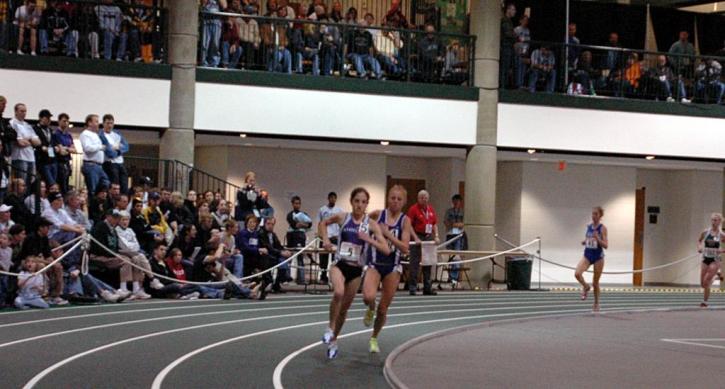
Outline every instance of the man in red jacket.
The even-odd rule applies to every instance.
[[[415,295],[417,290],[417,277],[421,259],[422,253],[420,241],[435,241],[436,245],[440,243],[439,238],[436,213],[433,208],[429,204],[429,193],[422,189],[418,194],[417,199],[417,203],[411,206],[407,213],[407,217],[410,218],[414,231],[417,236],[416,241],[418,244],[411,246],[408,285],[410,295]],[[431,270],[432,266],[422,266],[424,287],[423,292],[424,295],[436,295],[437,293],[432,290],[431,279]]]

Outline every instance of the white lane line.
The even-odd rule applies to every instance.
[[[725,345],[716,345],[705,343],[700,343],[708,341],[713,342],[721,342],[725,341],[725,339],[721,338],[702,338],[698,339],[660,339],[661,341],[673,343],[678,344],[688,345],[702,347],[720,349],[725,349]]]
[[[167,375],[180,364],[196,355],[216,347],[255,336],[268,334],[289,329],[299,328],[321,324],[327,324],[328,320],[323,322],[302,324],[298,325],[262,331],[233,338],[227,339],[208,345],[185,354],[168,365],[156,376],[152,385],[152,389],[160,389],[162,383]],[[434,313],[453,313],[473,311],[489,311],[506,309],[508,308],[482,308],[480,309],[454,310],[435,311]],[[538,306],[520,307],[517,308],[528,309],[555,308],[567,307],[570,305],[554,305],[544,306],[536,305]],[[413,313],[393,314],[387,316],[389,317],[403,317],[430,314],[430,312],[424,312],[420,313]],[[513,313],[486,315],[483,317],[503,317],[513,315],[530,314],[520,312]],[[577,311],[591,312],[590,308],[580,310],[575,310],[569,309],[555,312],[579,312]],[[443,319],[443,321],[452,320],[461,320],[468,317],[458,318]],[[394,328],[402,325],[385,326],[385,328]],[[632,303],[637,307],[642,307],[641,303]],[[426,321],[420,323],[437,322],[437,319],[432,321]],[[343,338],[352,334],[339,336]],[[370,329],[358,333],[372,331]],[[361,310],[349,310],[352,311],[363,311]],[[617,308],[612,308],[608,310],[614,310]],[[314,344],[321,344],[321,341]],[[543,312],[551,312],[549,311],[540,311]],[[620,307],[626,304],[621,304]]]
[[[97,309],[106,308],[118,307],[118,304],[111,304],[101,303],[103,304],[84,305],[56,307],[48,310],[12,310],[5,312],[0,312],[0,316],[23,315],[32,314],[68,312],[69,311],[81,310],[97,308]],[[212,302],[216,300],[196,300],[192,301],[180,300],[161,300],[157,299],[152,301],[136,301],[125,303],[122,306],[139,306],[152,305],[169,304],[167,305],[176,304],[188,304],[192,302]]]
[[[423,321],[411,322],[385,326],[385,330],[396,328],[435,323],[463,320],[502,317],[509,317],[529,315],[545,314],[546,315],[532,317],[532,319],[539,319],[570,315],[575,316],[584,313],[591,313],[591,309],[582,309],[578,310],[542,311],[482,315],[428,320]],[[323,344],[319,341],[301,348],[288,355],[281,361],[277,365],[273,373],[273,385],[275,389],[284,389],[281,378],[284,368],[295,358],[302,353]],[[647,309],[647,306],[633,307],[624,309],[614,308],[604,309],[599,313],[630,312],[643,312],[662,309]],[[373,329],[366,329],[339,336],[338,339],[340,339],[371,332]]]

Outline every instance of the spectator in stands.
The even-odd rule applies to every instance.
[[[464,234],[464,236],[456,240],[447,246],[448,249],[453,250],[466,250],[467,246],[466,237],[464,233],[464,218],[463,199],[460,194],[455,194],[452,198],[452,207],[445,212],[444,224],[447,230],[446,241],[452,240],[460,234]],[[459,280],[459,274],[460,264],[455,264],[450,266],[449,279],[454,288]],[[460,256],[450,256],[449,261],[460,260]]]
[[[65,196],[65,211],[74,222],[79,225],[83,226],[86,231],[91,231],[91,224],[87,216],[83,211],[81,207],[81,203],[80,198],[78,194],[75,190],[69,190]]]
[[[37,32],[40,22],[42,10],[37,6],[35,0],[26,0],[24,5],[17,8],[14,16],[14,20],[13,24],[17,27],[18,35],[17,49],[16,53],[19,55],[24,55],[23,51],[25,42],[25,36],[27,32],[29,36],[30,55],[35,56],[36,54],[37,42]]]
[[[417,245],[412,246],[410,253],[410,269],[408,286],[410,295],[415,295],[417,290],[417,280],[418,268],[422,267],[424,288],[423,295],[436,295],[437,293],[432,290],[431,277],[431,270],[432,266],[420,266],[422,258],[422,254],[421,241],[435,241],[436,244],[440,243],[439,238],[436,212],[429,203],[430,197],[428,191],[422,190],[418,194],[417,199],[417,203],[411,206],[407,212],[407,216],[411,221],[416,237]]]
[[[27,236],[25,227],[21,224],[14,224],[8,231],[10,238],[10,247],[12,251],[13,270],[20,268],[20,264],[22,260],[20,253],[22,249],[22,245],[25,240]]]
[[[303,29],[304,33],[303,38],[304,44],[302,50],[298,52],[296,61],[297,67],[297,73],[302,74],[303,72],[303,60],[312,60],[312,75],[320,75],[320,53],[322,41],[322,37],[321,26],[318,24],[304,24]],[[315,20],[324,18],[324,7],[321,5],[317,5],[313,14],[315,16]]]
[[[49,239],[56,241],[62,244],[70,241],[86,232],[86,226],[75,222],[65,210],[63,205],[63,197],[61,193],[57,192],[50,192],[49,197],[50,207],[43,212],[42,217],[52,223],[49,232]]]
[[[219,16],[207,15],[201,15],[203,27],[202,32],[202,37],[201,62],[203,67],[218,67],[220,60],[220,42],[222,30],[222,20]],[[227,0],[201,0],[201,8],[202,12],[220,12],[227,8]]]
[[[347,40],[347,58],[352,63],[359,78],[368,78],[368,71],[372,72],[375,77],[379,77],[381,74],[379,62],[374,57],[373,39],[371,34],[368,30],[360,28],[354,28],[349,34]]]
[[[383,19],[383,24],[392,28],[403,28],[407,29],[411,28],[411,27],[402,11],[401,2],[400,0],[392,0],[390,9],[386,13]]]
[[[500,42],[499,85],[500,88],[505,88],[508,86],[508,82],[513,63],[514,45],[516,43],[517,39],[514,29],[513,19],[516,14],[516,7],[513,3],[509,3],[505,7],[500,27]]]
[[[81,52],[83,57],[96,59],[100,58],[99,51],[99,35],[101,30],[100,26],[99,19],[95,12],[96,8],[93,4],[80,4],[78,14],[73,20],[73,33],[74,45],[77,50],[73,53],[76,58]]]
[[[85,123],[86,127],[80,135],[80,139],[84,155],[83,158],[83,164],[81,170],[89,193],[95,194],[97,186],[101,184],[108,186],[110,182],[107,175],[102,168],[104,161],[104,145],[99,136],[98,115],[91,114],[86,116]]]
[[[639,87],[640,79],[642,75],[642,70],[640,61],[637,53],[630,53],[627,60],[627,66],[624,71],[623,91],[627,94],[632,94],[637,92]]]
[[[245,174],[244,183],[236,195],[235,220],[240,221],[246,220],[246,218],[250,213],[260,218],[260,210],[266,207],[266,201],[260,196],[260,192],[256,182],[256,174],[250,171]]]
[[[174,230],[177,231],[185,225],[195,224],[195,217],[191,210],[186,207],[184,198],[181,192],[176,191],[171,194],[173,208],[170,213],[169,221],[170,221]]]
[[[56,184],[57,168],[55,156],[55,149],[52,138],[53,130],[50,126],[52,115],[48,109],[43,109],[38,114],[39,120],[34,129],[35,134],[41,142],[35,148],[35,158],[37,170],[45,182],[49,185]]]
[[[621,55],[622,51],[620,50],[621,46],[619,43],[619,35],[615,32],[611,32],[608,39],[607,46],[616,49],[614,50],[608,50],[607,54],[601,67],[606,70],[613,71],[621,67]],[[605,77],[609,75],[606,73]]]
[[[468,79],[468,73],[469,55],[465,47],[461,45],[459,40],[455,39],[450,41],[450,45],[446,49],[443,70],[441,77],[443,82],[451,84],[460,84]]]
[[[47,187],[44,181],[40,181],[39,184],[40,194],[39,199],[40,214],[41,214],[50,207],[47,197]],[[25,197],[24,201],[25,205],[30,211],[34,216],[36,213],[36,194],[33,189],[29,195]]]
[[[171,190],[167,187],[163,187],[160,191],[160,198],[158,206],[168,223],[169,218],[174,206],[172,199],[172,194]]]
[[[245,228],[240,230],[235,237],[236,246],[244,258],[244,275],[248,276],[254,273],[260,272],[265,270],[272,266],[268,259],[268,250],[260,245],[259,220],[255,215],[249,214],[245,220]],[[272,284],[272,275],[268,272],[261,276],[260,294],[259,299],[264,299],[266,295],[266,287]]]
[[[315,225],[318,224],[323,220],[328,218],[343,211],[340,207],[336,206],[337,196],[336,192],[330,192],[327,197],[328,202],[319,209],[318,212]],[[320,281],[326,285],[328,282],[327,269],[329,260],[331,259],[332,254],[320,254],[320,264],[321,272]],[[337,245],[340,234],[340,225],[336,223],[332,223],[327,226],[327,234],[330,241],[333,245]],[[322,247],[321,242],[319,247]]]
[[[104,147],[104,161],[102,167],[111,184],[119,184],[121,192],[126,193],[128,190],[128,174],[124,166],[123,154],[125,154],[129,151],[129,147],[128,143],[120,131],[114,127],[115,118],[110,114],[103,115],[103,131],[99,132],[99,137]]]
[[[227,201],[223,199],[219,201],[216,211],[213,212],[212,215],[214,219],[214,228],[219,228],[219,229],[223,228],[225,224],[230,218],[230,214],[229,205]]]
[[[125,8],[124,15],[126,27],[125,35],[126,33],[130,55],[129,59],[135,62],[141,62],[145,60],[142,56],[142,49],[141,40],[143,34],[147,34],[147,38],[146,43],[147,47],[146,60],[148,64],[153,58],[151,43],[152,15],[143,5],[143,0],[132,0],[133,7]]]
[[[234,276],[240,279],[244,276],[244,259],[240,251],[237,246],[236,239],[240,229],[238,224],[233,220],[229,220],[222,226],[223,231],[220,237],[220,242],[224,248],[223,251],[224,256],[223,257],[225,267],[231,271]]]
[[[113,4],[113,0],[103,0],[102,5],[95,6],[95,12],[98,18],[99,27],[103,34],[103,55],[106,60],[112,59],[113,47],[118,40],[118,49],[116,57],[117,61],[122,61],[125,54],[125,42],[121,42],[123,14],[122,10],[117,6]]]
[[[13,266],[12,257],[12,248],[9,247],[9,237],[7,232],[0,232],[0,270],[7,272],[10,271]],[[8,275],[0,274],[0,309],[4,308],[8,300],[9,288],[9,284],[10,280]]]
[[[156,242],[160,242],[164,239],[162,236],[154,231],[147,222],[143,214],[144,205],[142,201],[138,199],[134,199],[132,202],[131,211],[131,218],[130,225],[140,243],[142,250],[149,253],[153,248]]]
[[[341,23],[344,19],[344,17],[342,13],[343,9],[342,8],[342,4],[339,0],[335,0],[332,4],[332,9],[329,13],[328,17],[332,22],[337,23]]]
[[[660,87],[656,93],[656,98],[664,97],[669,102],[677,101],[673,96],[673,83],[676,83],[678,97],[682,95],[681,100],[682,104],[691,102],[686,97],[685,85],[682,79],[674,75],[672,68],[671,68],[665,55],[659,55],[657,58],[657,64],[654,70],[654,74],[652,75],[656,80],[656,84]]]
[[[260,247],[266,248],[268,257],[267,262],[270,264],[276,264],[292,256],[292,252],[288,250],[285,250],[274,231],[274,227],[276,223],[276,219],[273,217],[265,219],[264,227],[260,232]],[[277,274],[272,287],[272,290],[277,293],[282,293],[281,284],[287,282],[292,281],[289,271],[289,264],[285,264],[277,268]]]
[[[515,87],[520,88],[525,85],[525,77],[528,66],[530,62],[529,53],[530,39],[530,31],[528,27],[529,23],[529,17],[523,14],[519,19],[519,24],[513,31],[516,38],[516,42],[514,45]]]
[[[49,50],[49,40],[58,45],[62,42],[65,46],[65,54],[70,56],[73,52],[72,36],[70,28],[70,16],[66,10],[62,9],[62,5],[60,1],[54,0],[48,0],[47,7],[42,13],[38,33],[39,31],[40,50],[41,54],[47,55]]]
[[[27,109],[24,103],[17,103],[14,108],[15,116],[10,121],[10,125],[17,135],[16,141],[12,146],[11,160],[12,166],[15,172],[15,176],[23,179],[25,183],[32,182],[32,176],[36,173],[35,156],[33,148],[40,145],[40,140],[37,136],[31,125],[25,121]]]
[[[424,37],[418,40],[418,70],[424,82],[434,82],[438,81],[438,76],[444,61],[445,47],[439,40],[435,33],[435,27],[431,24],[425,25],[425,33]]]
[[[93,198],[89,199],[88,212],[88,217],[92,220],[94,224],[99,222],[103,220],[105,216],[106,211],[112,209],[111,201],[108,196],[108,188],[104,185],[99,185]]]
[[[216,230],[207,243],[207,249],[209,254],[205,256],[200,263],[204,269],[199,276],[200,280],[205,281],[228,281],[225,288],[224,299],[232,297],[239,298],[256,298],[256,292],[244,287],[238,277],[230,273],[224,265],[228,260],[228,254],[226,254],[226,248],[220,241],[221,234]]]
[[[192,266],[196,256],[194,254],[196,247],[202,248],[202,245],[198,244],[197,240],[198,238],[198,228],[193,224],[187,224],[182,226],[181,230],[173,245],[175,247],[179,249],[183,255],[185,264]]]
[[[9,0],[0,0],[0,50],[5,50],[8,46],[10,27],[7,22],[9,19],[10,11],[10,7]],[[0,306],[5,301],[0,299]]]
[[[402,58],[400,55],[400,51],[403,47],[403,43],[398,32],[385,27],[381,30],[376,30],[374,36],[374,47],[377,54],[376,58],[382,65],[382,67],[389,76],[400,76],[405,70]]]
[[[529,72],[529,79],[528,86],[531,93],[535,92],[537,84],[540,79],[544,79],[546,82],[546,92],[550,93],[554,93],[556,78],[555,57],[547,45],[543,45],[542,47],[533,51],[531,55],[531,68]]]
[[[9,230],[15,223],[11,218],[11,213],[12,207],[5,204],[1,204],[0,207],[0,233],[7,233]]]
[[[121,193],[120,189],[120,185],[116,183],[111,183],[110,187],[108,191],[107,201],[107,205],[111,208],[115,208],[115,204],[118,200],[119,197]]]
[[[267,70],[271,72],[284,72],[290,74],[292,67],[292,58],[289,46],[289,27],[287,23],[281,22],[265,23],[260,29],[260,34],[263,42],[268,51],[267,66]],[[276,12],[277,18],[287,18],[287,13],[286,7],[280,7]]]
[[[162,243],[158,243],[154,248],[151,261],[150,261],[152,270],[156,273],[168,278],[161,278],[161,284],[163,284],[161,288],[151,290],[152,296],[156,298],[178,298],[187,300],[192,299],[197,299],[201,294],[201,290],[198,285],[188,284],[184,284],[167,279],[178,279],[175,273],[167,264],[166,260],[167,246]],[[181,268],[182,277],[186,277]]]
[[[124,194],[120,194],[116,196],[114,196],[114,200],[112,202],[113,208],[119,211],[129,211],[130,213],[130,203],[128,195]]]
[[[132,262],[142,268],[143,270],[133,267],[132,270],[132,275],[134,286],[134,290],[137,290],[136,282],[140,288],[146,277],[150,282],[151,289],[160,289],[164,286],[151,272],[151,267],[144,253],[133,229],[129,227],[131,218],[130,213],[124,210],[119,212],[119,222],[115,229],[118,239],[118,252],[126,257],[131,258]]]
[[[221,38],[221,68],[227,68],[236,69],[242,54],[242,51],[240,37],[240,31],[238,22],[241,18],[234,16],[226,16],[223,20]],[[226,12],[240,14],[241,12],[241,4],[240,0],[233,0]]]
[[[197,222],[198,212],[196,204],[197,200],[197,192],[193,190],[189,190],[187,193],[187,197],[184,201],[184,205],[191,214],[192,215],[193,223],[194,224]]]
[[[150,192],[148,198],[147,206],[143,208],[142,213],[146,222],[151,228],[158,241],[159,239],[167,242],[167,244],[173,240],[173,235],[169,226],[159,206],[158,207],[161,197],[158,192]]]
[[[696,93],[707,103],[709,100],[710,93],[713,93],[715,97],[715,104],[721,104],[725,90],[725,84],[721,81],[722,69],[722,65],[713,58],[709,57],[697,66],[695,73],[697,79],[696,84]]]
[[[339,27],[334,25],[322,25],[321,29],[322,35],[321,55],[322,59],[322,75],[328,76],[333,74],[333,70],[339,70],[342,65],[342,56],[340,50],[342,46],[342,42],[343,38]],[[341,12],[341,5],[338,0],[335,4],[340,8],[335,15],[334,5],[333,12],[330,16],[318,17],[318,21],[323,22],[343,23]]]
[[[21,249],[18,255],[18,259],[24,259],[29,257],[33,257],[35,262],[39,263],[44,267],[50,264],[53,260],[48,236],[50,227],[53,223],[41,217],[36,224],[36,228],[34,233],[30,235],[23,241]],[[52,281],[52,288],[50,292],[51,300],[48,302],[53,305],[68,305],[67,301],[60,297],[64,287],[63,268],[60,263],[56,263],[46,272]]]
[[[61,193],[66,193],[69,188],[69,180],[71,173],[71,154],[77,153],[70,130],[69,116],[65,113],[61,113],[58,117],[58,128],[53,132],[52,139],[53,144],[57,170],[56,181],[60,186]]]
[[[243,17],[236,21],[239,30],[240,44],[240,48],[244,56],[244,66],[250,69],[259,64],[259,49],[261,41],[259,25],[256,20],[248,17]],[[250,15],[257,15],[258,9],[256,5],[250,5],[245,8],[245,14]]]
[[[293,210],[288,213],[286,219],[289,226],[286,239],[287,241],[287,246],[291,247],[302,248],[307,244],[306,232],[312,227],[312,220],[307,213],[301,210],[301,198],[295,194],[291,199]],[[306,284],[304,269],[304,256],[300,255],[297,259],[297,265],[298,265],[296,282],[300,285]]]
[[[576,66],[572,74],[572,80],[568,88],[567,93],[571,95],[596,95],[592,79],[596,79],[595,70],[592,65],[592,53],[587,50],[582,52],[581,57],[577,62]]]
[[[32,307],[36,308],[45,309],[49,308],[48,303],[42,298],[45,288],[45,282],[43,274],[33,274],[44,267],[38,262],[34,261],[32,257],[23,262],[22,270],[18,278],[18,294],[14,301],[15,307],[19,309],[27,309]]]
[[[199,214],[197,226],[197,246],[205,248],[208,241],[212,238],[213,224],[213,218],[209,212],[204,212]]]
[[[24,199],[26,191],[26,186],[25,181],[21,178],[16,178],[11,181],[10,190],[4,200],[4,204],[10,206],[11,216],[12,220],[21,223],[28,223],[32,221],[33,215],[31,211],[25,206]]]
[[[694,46],[689,41],[689,34],[686,30],[679,33],[679,40],[672,44],[669,50],[670,57],[669,62],[673,65],[676,75],[687,78],[692,77],[695,52]]]
[[[568,40],[567,51],[568,55],[567,60],[567,65],[569,70],[574,69],[578,60],[580,56],[581,48],[579,47],[580,41],[578,37],[576,36],[577,32],[577,23],[570,23],[568,26]]]

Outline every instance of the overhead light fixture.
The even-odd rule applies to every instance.
[[[529,149],[527,150],[528,154],[534,154],[538,151],[535,149]]]
[[[652,155],[649,155],[645,157],[645,159],[650,160],[654,160],[656,157]]]
[[[380,141],[380,144],[384,146],[387,146],[391,143],[388,141],[382,140],[384,141]]]
[[[239,134],[239,137],[242,138],[246,138],[247,136],[247,134],[243,133]]]

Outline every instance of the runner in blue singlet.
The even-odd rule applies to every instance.
[[[703,254],[703,258],[701,266],[701,285],[704,290],[704,296],[700,306],[704,308],[708,306],[708,302],[710,291],[714,278],[717,274],[721,266],[721,255],[724,251],[721,243],[725,237],[722,231],[721,225],[722,221],[722,215],[714,212],[711,216],[711,227],[701,233],[698,242],[698,251]]]
[[[575,276],[578,281],[582,286],[583,290],[581,296],[582,301],[586,299],[591,288],[582,275],[593,265],[594,269],[594,273],[592,282],[594,290],[594,300],[593,311],[599,311],[599,303],[600,291],[599,282],[604,266],[604,249],[608,249],[608,235],[607,228],[601,223],[601,219],[604,215],[604,210],[600,207],[594,207],[592,213],[592,224],[588,225],[587,228],[585,239],[582,243],[585,247],[584,255],[577,266]]]
[[[345,322],[348,310],[360,285],[360,279],[368,250],[379,250],[386,255],[390,253],[390,249],[377,223],[370,219],[366,212],[369,199],[369,192],[363,188],[355,188],[352,192],[350,200],[352,207],[352,213],[339,213],[321,221],[318,225],[318,234],[323,243],[323,249],[334,250],[327,234],[327,226],[335,222],[342,226],[335,262],[330,271],[330,279],[334,292],[330,307],[330,320],[329,325],[322,338],[323,342],[328,345],[327,356],[330,360],[338,355],[338,348],[336,340]]]
[[[372,325],[374,320],[374,329],[370,340],[369,349],[370,353],[379,353],[377,337],[385,323],[388,309],[397,290],[402,270],[400,262],[403,256],[408,253],[410,239],[412,235],[412,226],[410,221],[402,211],[407,195],[406,191],[402,186],[396,185],[389,190],[387,200],[387,208],[381,211],[372,212],[371,217],[376,218],[383,234],[389,243],[391,252],[387,255],[377,250],[370,250],[369,260],[363,287],[363,296],[364,302],[368,307],[364,320],[364,325],[368,327]],[[378,287],[382,281],[382,293],[376,316],[376,296]]]

